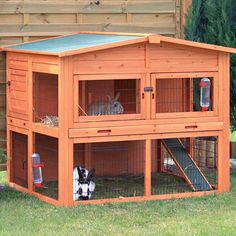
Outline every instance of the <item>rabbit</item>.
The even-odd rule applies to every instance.
[[[73,175],[73,187],[74,185],[73,198],[75,200],[88,200],[92,197],[91,196],[95,189],[95,181],[94,183],[95,170],[94,168],[89,171],[83,166],[78,166],[74,168]]]
[[[120,96],[120,93],[117,93],[115,97],[116,98],[111,98],[111,96],[107,95],[108,99],[108,101],[100,101],[93,103],[89,105],[88,114],[90,116],[108,115],[112,115],[121,114],[124,112],[124,109],[122,105],[118,100]]]

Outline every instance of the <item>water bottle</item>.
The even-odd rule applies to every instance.
[[[210,106],[210,104],[211,82],[209,78],[202,78],[200,84],[200,105],[202,109],[202,111],[208,111]]]
[[[33,175],[33,182],[35,186],[40,187],[44,187],[42,186],[43,180],[42,171],[42,167],[44,167],[43,163],[41,163],[40,159],[40,155],[37,153],[33,153],[32,155],[32,159]]]

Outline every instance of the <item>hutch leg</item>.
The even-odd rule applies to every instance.
[[[59,205],[65,206],[69,206],[73,205],[73,200],[72,202],[73,196],[73,140],[60,138],[62,139],[59,139],[59,145],[58,166],[58,197]]]
[[[73,140],[71,139],[69,139],[67,145],[68,143],[68,156],[66,157],[68,165],[67,167],[68,171],[67,174],[67,178],[64,180],[66,181],[65,184],[66,184],[65,195],[66,205],[68,206],[72,206],[73,204],[73,176],[74,158],[74,147]]]
[[[146,139],[145,142],[145,159],[144,163],[145,169],[144,174],[144,195],[146,196],[150,196],[151,194],[151,141],[150,139]]]
[[[221,131],[218,140],[218,164],[217,162],[218,170],[218,190],[220,193],[223,192],[228,192],[230,189],[230,174],[229,155],[229,138],[222,134],[224,133],[222,132]]]
[[[12,174],[11,161],[12,163],[11,150],[11,132],[8,128],[7,133],[7,158],[8,156],[7,161],[7,181],[8,185],[10,183],[12,178],[11,179]]]
[[[35,145],[34,138],[34,134],[31,132],[29,132],[28,137],[28,188],[30,192],[33,192],[34,188],[33,183],[33,178],[32,174],[33,176],[32,169],[32,158],[31,158],[34,151],[34,143]]]

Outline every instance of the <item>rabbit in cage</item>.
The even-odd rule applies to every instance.
[[[124,111],[124,109],[122,105],[118,100],[120,96],[120,93],[117,93],[114,99],[111,96],[107,95],[108,99],[108,101],[100,101],[90,104],[89,107],[88,111],[88,115],[92,116],[105,115],[111,115],[122,114]]]
[[[88,200],[92,197],[91,196],[95,189],[95,184],[94,179],[95,173],[95,169],[93,169],[89,171],[83,166],[78,166],[74,168],[73,175],[73,200]]]

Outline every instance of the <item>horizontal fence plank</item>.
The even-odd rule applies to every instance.
[[[51,2],[44,1],[30,2],[0,2],[0,14],[6,14],[29,13],[89,13],[175,13],[175,1],[171,0],[167,1],[106,1],[102,0],[98,6],[93,1],[75,2],[57,2],[59,1]]]
[[[143,32],[148,33],[171,34],[175,34],[175,29],[174,25],[168,25],[147,24],[129,23],[127,24],[48,24],[46,25],[42,24],[20,25],[4,25],[0,27],[0,37],[6,37],[29,36],[49,36],[65,34],[73,32],[84,31],[123,31],[138,32],[136,33]]]

